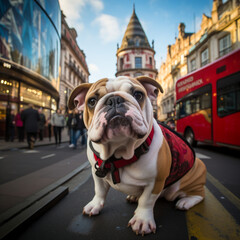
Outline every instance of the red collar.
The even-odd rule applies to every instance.
[[[105,177],[108,172],[111,171],[113,183],[115,184],[120,183],[120,177],[118,169],[125,166],[129,165],[133,163],[139,159],[141,155],[147,153],[151,144],[153,137],[154,133],[154,129],[152,126],[152,129],[148,137],[143,144],[142,144],[135,150],[134,155],[132,158],[127,160],[122,158],[121,159],[117,159],[113,156],[108,159],[104,161],[105,160],[100,159],[99,154],[94,149],[90,140],[90,148],[92,149],[96,162],[95,166],[96,170],[95,174],[99,177],[101,178]]]

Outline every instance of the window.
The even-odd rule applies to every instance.
[[[203,66],[209,63],[209,51],[207,47],[205,50],[201,52],[201,66]]]
[[[149,61],[151,66],[152,66],[152,57],[149,57]]]
[[[220,57],[230,52],[231,50],[231,41],[230,34],[227,35],[223,37],[224,38],[219,39],[219,55]]]
[[[190,67],[191,71],[197,70],[196,69],[196,59],[192,59],[190,63]]]
[[[135,68],[142,68],[142,58],[140,57],[135,57]]]
[[[240,111],[240,72],[238,72],[238,73],[219,80],[218,79],[217,86],[217,109],[218,115],[219,117],[223,117],[239,111]]]
[[[123,58],[120,58],[120,70],[124,69],[123,68],[124,61]]]
[[[134,72],[134,77],[142,76],[144,74],[140,72],[136,72],[135,74]]]

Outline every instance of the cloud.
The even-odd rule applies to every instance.
[[[118,40],[121,34],[121,32],[119,24],[117,18],[113,16],[105,14],[102,14],[94,20],[93,23],[99,25],[99,31],[100,37],[103,41],[103,42],[107,43]]]
[[[96,64],[92,63],[90,63],[89,66],[89,71],[92,73],[99,73],[99,68]]]
[[[103,10],[104,6],[103,2],[100,0],[91,0],[89,1],[90,5],[94,8],[94,10],[99,12]]]
[[[73,26],[77,26],[76,28],[78,32],[85,28],[83,22],[81,22],[82,13],[84,10],[84,8],[90,5],[94,10],[96,12],[100,12],[104,9],[104,5],[102,1],[103,0],[59,0],[60,6],[61,9],[66,16],[67,17],[67,21],[70,27]]]
[[[83,9],[86,4],[86,0],[59,0],[61,9],[63,12],[67,17],[70,21],[75,21],[81,18],[81,13]]]

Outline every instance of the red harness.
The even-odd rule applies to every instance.
[[[101,178],[106,176],[106,175],[110,169],[112,176],[113,183],[115,184],[120,183],[120,178],[119,171],[118,169],[127,165],[129,165],[133,163],[138,160],[140,156],[148,151],[152,141],[154,133],[154,129],[153,127],[148,137],[143,144],[142,144],[136,149],[133,157],[132,158],[127,160],[122,158],[121,159],[117,159],[113,156],[109,159],[105,161],[102,160],[94,150],[90,141],[90,146],[94,153],[94,157],[96,161],[95,167],[96,169],[96,175]]]
[[[187,142],[176,132],[172,130],[166,126],[160,123],[158,123],[163,133],[163,134],[169,145],[172,157],[172,163],[170,173],[168,177],[165,182],[165,187],[169,186],[178,180],[186,174],[192,167],[194,163],[195,159],[195,154],[193,150]],[[111,171],[113,183],[116,184],[120,182],[119,168],[132,164],[140,158],[140,156],[148,151],[152,141],[154,133],[154,127],[151,131],[145,142],[136,149],[134,156],[130,159],[126,160],[122,158],[121,159],[117,159],[113,156],[108,159],[109,160],[104,161],[100,158],[98,153],[94,149],[90,141],[90,146],[93,152],[96,162],[95,166],[96,170],[96,175],[101,178],[105,177],[108,172]]]

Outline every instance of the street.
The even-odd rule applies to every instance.
[[[175,209],[174,203],[167,202],[163,199],[159,199],[155,206],[154,211],[157,228],[156,234],[145,236],[146,239],[193,239],[239,239],[240,230],[239,226],[240,222],[240,174],[239,176],[240,162],[239,151],[223,148],[218,148],[204,145],[200,145],[195,148],[197,157],[201,158],[206,165],[208,170],[206,189],[206,200],[188,211],[180,211]],[[107,201],[101,215],[91,218],[82,215],[82,209],[87,202],[93,197],[94,189],[90,168],[87,167],[67,184],[69,188],[69,194],[45,214],[32,223],[14,238],[19,240],[46,239],[91,239],[95,240],[100,239],[136,239],[136,235],[126,226],[136,207],[136,204],[128,204],[125,199],[126,195],[111,189],[107,197]],[[39,147],[36,147],[32,153],[25,149],[16,149],[13,151],[4,151],[0,152],[0,184],[2,184],[51,165],[55,164],[82,152],[82,149],[73,150],[68,148],[68,144],[64,143],[59,149],[52,145]]]
[[[0,158],[1,163],[0,176],[0,184],[10,181],[38,170],[61,161],[70,157],[74,155],[79,152],[79,149],[75,150],[68,148],[68,143],[64,143],[60,146],[56,147],[55,144],[51,145],[44,146],[38,147],[32,150],[15,148],[8,151],[2,151]]]

